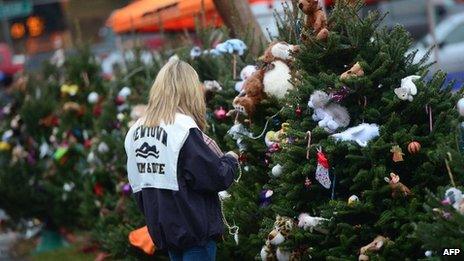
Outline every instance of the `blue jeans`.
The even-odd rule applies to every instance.
[[[212,240],[211,240],[204,246],[198,246],[192,247],[183,251],[167,251],[169,252],[169,256],[171,261],[215,261],[216,259],[216,242]]]

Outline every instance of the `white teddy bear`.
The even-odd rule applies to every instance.
[[[322,91],[317,90],[313,92],[308,102],[308,107],[315,109],[312,118],[314,121],[318,121],[318,125],[322,128],[324,128],[327,132],[332,133],[337,129],[349,126],[350,118],[347,109],[338,104],[331,102],[328,94]]]
[[[412,81],[420,79],[421,77],[417,75],[412,75],[406,77],[401,80],[401,86],[398,88],[394,89],[394,93],[396,94],[399,99],[413,101],[413,95],[414,97],[417,93],[417,88],[414,82]]]

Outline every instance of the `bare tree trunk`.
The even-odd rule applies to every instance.
[[[247,0],[213,0],[217,10],[225,24],[231,31],[232,36],[243,39],[250,39],[249,46],[251,53],[257,56],[267,42],[267,40],[253,14]]]

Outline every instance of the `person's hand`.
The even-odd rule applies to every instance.
[[[239,156],[233,151],[230,151],[225,154],[228,155],[229,155],[233,157],[238,161]]]

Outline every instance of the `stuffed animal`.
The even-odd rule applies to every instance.
[[[268,239],[272,245],[279,245],[283,243],[289,235],[294,226],[294,222],[292,218],[277,215],[276,220],[274,224],[274,229],[269,233],[268,238]]]
[[[406,197],[411,195],[412,193],[410,190],[410,189],[400,182],[399,183],[400,178],[399,176],[392,172],[391,174],[390,172],[390,179],[386,177],[385,176],[385,181],[389,184],[392,191],[392,197],[395,198],[398,196],[402,196]]]
[[[265,71],[264,69],[259,69],[244,81],[242,90],[238,96],[233,100],[233,104],[235,111],[236,111],[250,117],[254,114],[257,105],[263,100],[265,96],[263,82]]]
[[[246,129],[244,125],[240,123],[236,122],[228,131],[227,134],[231,136],[232,139],[236,140],[237,145],[240,151],[244,151],[246,149],[246,145],[244,141],[244,137],[251,137],[252,135],[252,133]]]
[[[464,198],[461,190],[458,189],[454,187],[448,189],[445,193],[445,199],[441,203],[447,205],[451,204],[459,213],[464,214]]]
[[[460,98],[457,103],[457,109],[460,116],[464,117],[464,98]]]
[[[289,90],[293,89],[294,85],[290,82],[291,76],[291,72],[290,67],[293,60],[292,54],[298,52],[299,48],[297,45],[291,45],[285,42],[274,42],[269,45],[261,59],[265,64],[265,69],[266,71],[263,78],[264,92],[268,95],[282,100]]]
[[[359,146],[363,147],[367,146],[368,142],[374,138],[379,136],[379,126],[376,124],[363,123],[357,126],[352,127],[342,132],[330,135],[339,141],[355,141]]]
[[[369,256],[367,254],[371,252],[376,252],[380,250],[388,241],[388,238],[386,238],[382,236],[379,235],[370,243],[364,246],[360,249],[360,254],[358,260],[361,261],[367,261],[369,260]]]
[[[205,98],[207,102],[211,100],[216,92],[222,91],[222,87],[217,81],[213,80],[205,80],[202,85],[205,96]]]
[[[412,81],[420,79],[421,77],[416,75],[412,75],[407,77],[406,77],[401,80],[401,86],[398,88],[394,89],[394,93],[396,94],[399,99],[413,101],[413,95],[414,97],[417,93],[417,88],[414,82]]]
[[[298,227],[302,228],[305,230],[309,229],[312,234],[313,230],[323,222],[326,221],[328,221],[329,220],[324,218],[318,217],[313,217],[306,213],[301,213],[298,218]]]
[[[353,77],[359,77],[364,76],[364,71],[359,62],[355,63],[350,69],[346,71],[340,76],[340,80],[345,80],[349,79]]]
[[[240,56],[242,56],[247,48],[246,44],[241,40],[239,39],[230,39],[226,41],[217,45],[214,49],[221,53],[237,54]]]
[[[194,46],[190,51],[190,55],[191,59],[194,59],[201,56],[202,54],[202,49],[198,46]]]
[[[288,91],[294,87],[289,81],[291,77],[289,65],[293,59],[291,55],[294,52],[298,51],[298,46],[288,44],[284,42],[273,42],[267,49],[262,57],[263,65],[253,73],[244,81],[242,89],[239,95],[234,99],[233,104],[235,111],[250,117],[254,114],[257,105],[267,96],[271,96],[279,98],[283,98]]]
[[[307,16],[305,26],[308,28],[312,28],[316,37],[316,39],[321,40],[326,40],[328,36],[329,32],[327,28],[327,19],[325,14],[321,7],[318,4],[318,0],[299,0],[298,6],[301,11]],[[303,40],[305,40],[309,37],[302,35]]]
[[[288,237],[294,227],[294,222],[292,218],[277,215],[276,220],[274,224],[274,228],[269,234],[265,244],[261,250],[260,255],[262,260],[266,261],[273,260],[283,261],[288,260],[293,260],[294,253],[290,253],[279,248],[278,246],[282,244]]]
[[[237,82],[235,85],[235,90],[240,93],[242,89],[244,83],[247,78],[251,76],[255,71],[256,73],[256,66],[252,65],[247,65],[241,70],[240,75],[241,81]]]
[[[334,132],[336,129],[340,128],[347,127],[350,121],[350,117],[348,113],[347,109],[338,104],[331,102],[328,94],[322,91],[317,91],[313,92],[308,102],[308,107],[315,109],[312,117],[314,121],[318,121],[318,125],[325,130],[330,133]]]

